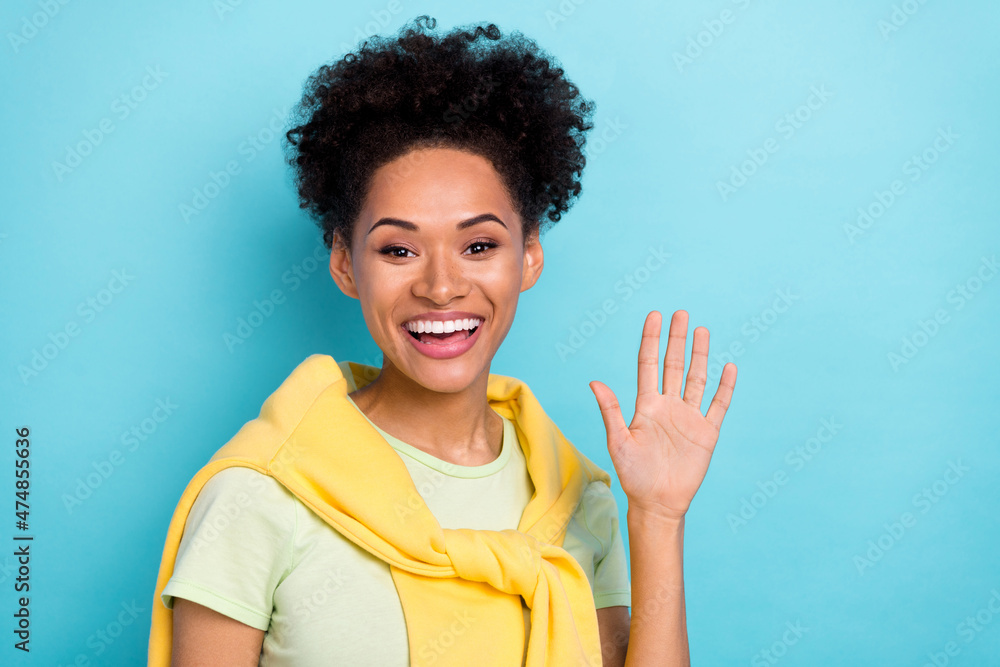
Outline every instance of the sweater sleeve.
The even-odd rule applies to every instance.
[[[296,521],[293,495],[274,479],[248,467],[234,466],[222,470],[211,477],[201,489],[188,515],[173,572],[161,595],[162,604],[172,609],[175,596],[191,600],[260,630],[267,630],[270,624],[274,590],[291,568],[291,555]]]

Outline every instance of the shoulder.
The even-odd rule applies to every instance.
[[[271,476],[245,466],[230,466],[215,473],[201,487],[188,515],[185,531],[197,526],[222,530],[231,524],[256,525],[258,530],[274,533],[287,532],[293,523],[296,500],[292,493]]]
[[[598,608],[631,605],[631,589],[628,570],[628,561],[622,536],[616,499],[610,487],[602,481],[593,481],[586,487],[581,503],[579,520],[594,546],[594,569],[593,584],[595,603]]]
[[[266,630],[270,624],[274,589],[293,568],[293,548],[297,527],[295,497],[270,476],[245,466],[230,466],[217,471],[202,485],[187,516],[170,577],[160,596],[165,606],[171,608],[175,597],[186,598],[260,630]]]
[[[225,498],[235,499],[253,495],[267,495],[272,496],[291,495],[289,491],[274,478],[251,467],[239,465],[231,465],[216,472],[205,482],[198,494],[198,500]]]
[[[596,551],[596,556],[599,561],[616,548],[616,543],[621,541],[621,532],[618,503],[609,485],[598,479],[588,484],[583,493],[574,518],[586,532],[599,546]]]
[[[299,364],[265,400],[257,417],[246,422],[234,436],[213,454],[211,462],[234,457],[259,461],[262,465],[271,460],[308,413],[314,409],[317,401],[329,388],[338,383],[346,383],[341,366],[327,355],[314,354]]]
[[[612,516],[617,518],[617,502],[609,485],[600,480],[595,480],[586,485],[581,496],[581,500],[577,511],[582,514],[584,518],[597,520]]]

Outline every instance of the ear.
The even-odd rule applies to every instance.
[[[333,279],[344,294],[352,298],[360,299],[353,272],[353,266],[350,254],[350,249],[338,230],[334,234],[329,266],[331,275]]]
[[[539,227],[536,225],[532,232],[525,239],[522,281],[521,292],[525,291],[534,285],[541,273],[544,261],[543,252],[539,236]]]

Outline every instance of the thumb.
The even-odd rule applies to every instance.
[[[615,451],[621,443],[628,438],[629,434],[628,428],[623,418],[619,403],[613,391],[606,385],[596,380],[588,383],[598,403],[607,434],[609,453],[614,447]]]

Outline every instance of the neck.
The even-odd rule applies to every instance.
[[[433,391],[415,382],[386,360],[380,374],[372,381],[349,395],[365,415],[380,428],[395,437],[437,458],[457,465],[472,466],[484,465],[498,458],[502,446],[503,420],[489,405],[487,397],[488,368],[468,387],[460,391],[445,393]]]

